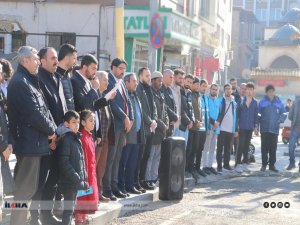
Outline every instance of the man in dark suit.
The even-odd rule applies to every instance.
[[[94,112],[99,109],[108,105],[108,99],[104,98],[100,98],[98,90],[99,88],[99,83],[98,79],[94,79],[97,70],[98,60],[92,55],[88,54],[83,57],[81,63],[80,70],[76,70],[71,79],[74,94],[75,110],[79,112],[85,109],[88,109]]]
[[[145,140],[144,131],[142,120],[142,109],[141,104],[136,92],[137,84],[137,79],[135,73],[130,73],[124,76],[124,80],[125,84],[130,96],[135,119],[133,125],[132,129],[127,133],[126,138],[126,145],[122,151],[122,156],[119,165],[119,189],[124,193],[128,192],[134,194],[141,194],[142,192],[138,190],[134,187],[134,181],[136,169],[138,161],[139,151],[140,144],[145,144]]]
[[[163,93],[165,101],[167,107],[166,108],[168,114],[169,120],[169,130],[168,128],[166,137],[169,137],[173,135],[174,131],[174,125],[176,121],[177,123],[178,118],[176,106],[174,98],[171,90],[170,87],[173,81],[174,76],[174,72],[172,70],[168,69],[163,72],[163,79],[162,81],[163,83],[161,87],[161,92]]]
[[[139,156],[139,164],[137,168],[136,181],[136,187],[138,190],[142,190],[140,184],[144,189],[153,190],[155,187],[150,183],[145,181],[145,177],[148,159],[150,154],[152,144],[152,140],[155,130],[157,126],[156,119],[157,121],[157,111],[155,103],[153,99],[153,93],[151,87],[151,74],[149,68],[140,68],[138,74],[139,79],[139,83],[137,89],[137,93],[140,98],[142,106],[143,112],[143,120],[146,139],[146,144],[141,146]]]
[[[60,76],[55,73],[58,64],[58,60],[57,53],[55,49],[50,47],[46,47],[41,49],[38,54],[40,58],[41,63],[38,74],[39,82],[40,86],[49,108],[51,114],[57,127],[63,122],[64,113],[65,115],[67,108],[66,101]],[[44,188],[40,190],[42,198],[41,205],[41,222],[44,224],[53,224],[58,221],[53,220],[52,216],[51,209],[45,210],[47,207],[46,203],[53,201],[57,190],[58,172],[58,165],[55,159],[56,151],[54,151],[54,154],[49,155],[42,158],[41,168],[45,168],[47,167],[50,169],[47,181]],[[48,173],[48,169],[46,170],[40,170],[43,172]],[[34,216],[31,210],[31,216]],[[54,149],[57,146],[53,146]],[[53,204],[52,206],[49,208],[53,208]]]
[[[132,106],[128,92],[122,79],[124,75],[127,65],[126,60],[119,58],[115,58],[111,64],[111,71],[109,74],[109,83],[108,88],[106,92],[111,91],[114,87],[117,91],[117,95],[110,103],[111,109],[114,117],[115,135],[115,141],[114,145],[109,145],[107,160],[106,169],[103,179],[103,196],[111,199],[112,200],[116,200],[116,197],[121,198],[125,198],[127,195],[121,192],[118,187],[118,177],[119,163],[124,145],[125,145],[126,135],[130,130],[132,126],[134,118]]]

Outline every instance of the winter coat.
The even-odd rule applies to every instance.
[[[64,94],[68,110],[75,110],[74,98],[73,93],[73,89],[71,81],[71,77],[68,71],[65,70],[60,67],[58,67],[56,71],[56,74],[61,78],[61,82],[63,87]]]
[[[275,134],[279,134],[279,125],[284,122],[287,116],[285,114],[285,108],[283,104],[277,96],[276,95],[272,101],[270,101],[270,100],[266,95],[259,103],[259,115],[260,131],[261,133],[266,132],[272,133]]]
[[[159,90],[163,93],[167,109],[167,111],[169,119],[169,123],[172,122],[176,122],[178,119],[177,110],[175,102],[174,97],[170,88],[165,86],[166,85],[162,85],[161,89]],[[169,127],[167,131],[167,137],[172,136],[174,132],[174,125],[169,124]]]
[[[181,93],[181,123],[179,127],[180,130],[185,131],[187,130],[187,126],[188,126],[190,122],[194,122],[195,121],[193,108],[192,103],[192,99],[191,92],[190,90],[186,90],[182,88],[180,91]]]
[[[81,141],[80,140],[80,133],[76,134],[67,128],[62,125],[57,130],[59,137],[57,147],[57,152],[56,156],[58,161],[59,169],[59,184],[62,189],[69,189],[74,191],[86,189],[87,187],[87,175],[85,167],[84,154]]]
[[[55,133],[56,126],[44,99],[43,94],[40,88],[37,75],[30,74],[26,68],[19,64],[16,72],[12,78],[8,87],[8,115],[10,131],[14,142],[14,153],[29,156],[42,156],[51,154],[49,147],[48,137]]]
[[[63,90],[63,87],[61,82],[61,78],[57,74],[48,72],[47,70],[40,66],[38,75],[39,79],[39,83],[45,97],[48,106],[52,116],[57,126],[63,122],[63,118],[68,109],[67,108],[65,97]]]
[[[164,139],[165,139],[167,130],[168,130],[169,118],[168,119],[167,108],[163,95],[159,90],[154,90],[156,89],[152,88],[153,96],[154,101],[157,108],[157,116],[158,114],[157,123],[157,128],[155,129],[155,133],[153,136],[152,143],[153,145],[157,145],[161,144]]]
[[[92,186],[93,190],[92,194],[87,195],[77,198],[76,211],[76,212],[81,213],[78,211],[82,211],[82,213],[92,213],[96,211],[97,211],[98,207],[99,195],[97,182],[96,167],[96,163],[95,148],[93,138],[91,133],[85,130],[80,131],[82,135],[80,139],[81,140],[84,154],[84,158],[85,162],[89,186]]]
[[[141,83],[139,83],[137,87],[137,94],[141,102],[141,104],[143,111],[143,120],[145,132],[145,135],[146,137],[150,135],[151,133],[150,126],[152,122],[152,120],[157,120],[157,109],[154,101],[153,100],[153,94],[150,86],[146,89],[144,85]],[[149,99],[152,99],[151,103],[150,101],[149,103]]]

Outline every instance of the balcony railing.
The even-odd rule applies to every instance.
[[[300,69],[264,69],[256,68],[251,71],[251,75],[253,78],[257,77],[266,77],[283,78],[300,78]]]

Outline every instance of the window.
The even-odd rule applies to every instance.
[[[200,14],[199,12],[200,16],[201,16],[205,18],[209,19],[210,9],[210,1],[208,0],[201,0],[200,9]]]
[[[18,49],[22,46],[26,45],[26,34],[24,33],[22,33],[18,31],[17,32],[13,32],[12,35],[12,52],[18,51]]]
[[[48,40],[48,46],[50,46],[58,50],[61,45],[67,43],[71,44],[75,46],[76,46],[76,35],[75,33],[71,33],[53,32],[47,32]]]

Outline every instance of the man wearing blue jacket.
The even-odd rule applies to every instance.
[[[259,120],[260,124],[261,140],[261,144],[262,164],[261,171],[265,171],[268,164],[269,164],[269,170],[276,172],[278,172],[275,166],[276,160],[276,153],[278,140],[279,130],[279,124],[284,122],[286,118],[284,106],[279,97],[275,96],[275,89],[273,85],[268,85],[265,89],[266,95],[259,103],[259,113],[260,117]]]
[[[220,102],[218,98],[217,97],[219,88],[217,84],[212,84],[210,88],[210,94],[208,98],[208,103],[209,123],[207,127],[207,134],[203,152],[202,160],[203,170],[206,174],[210,174],[212,173],[216,175],[218,173],[217,172],[212,166],[214,162],[215,157],[215,152],[217,137],[220,132],[219,128],[219,124],[217,120],[219,113],[219,106]]]

